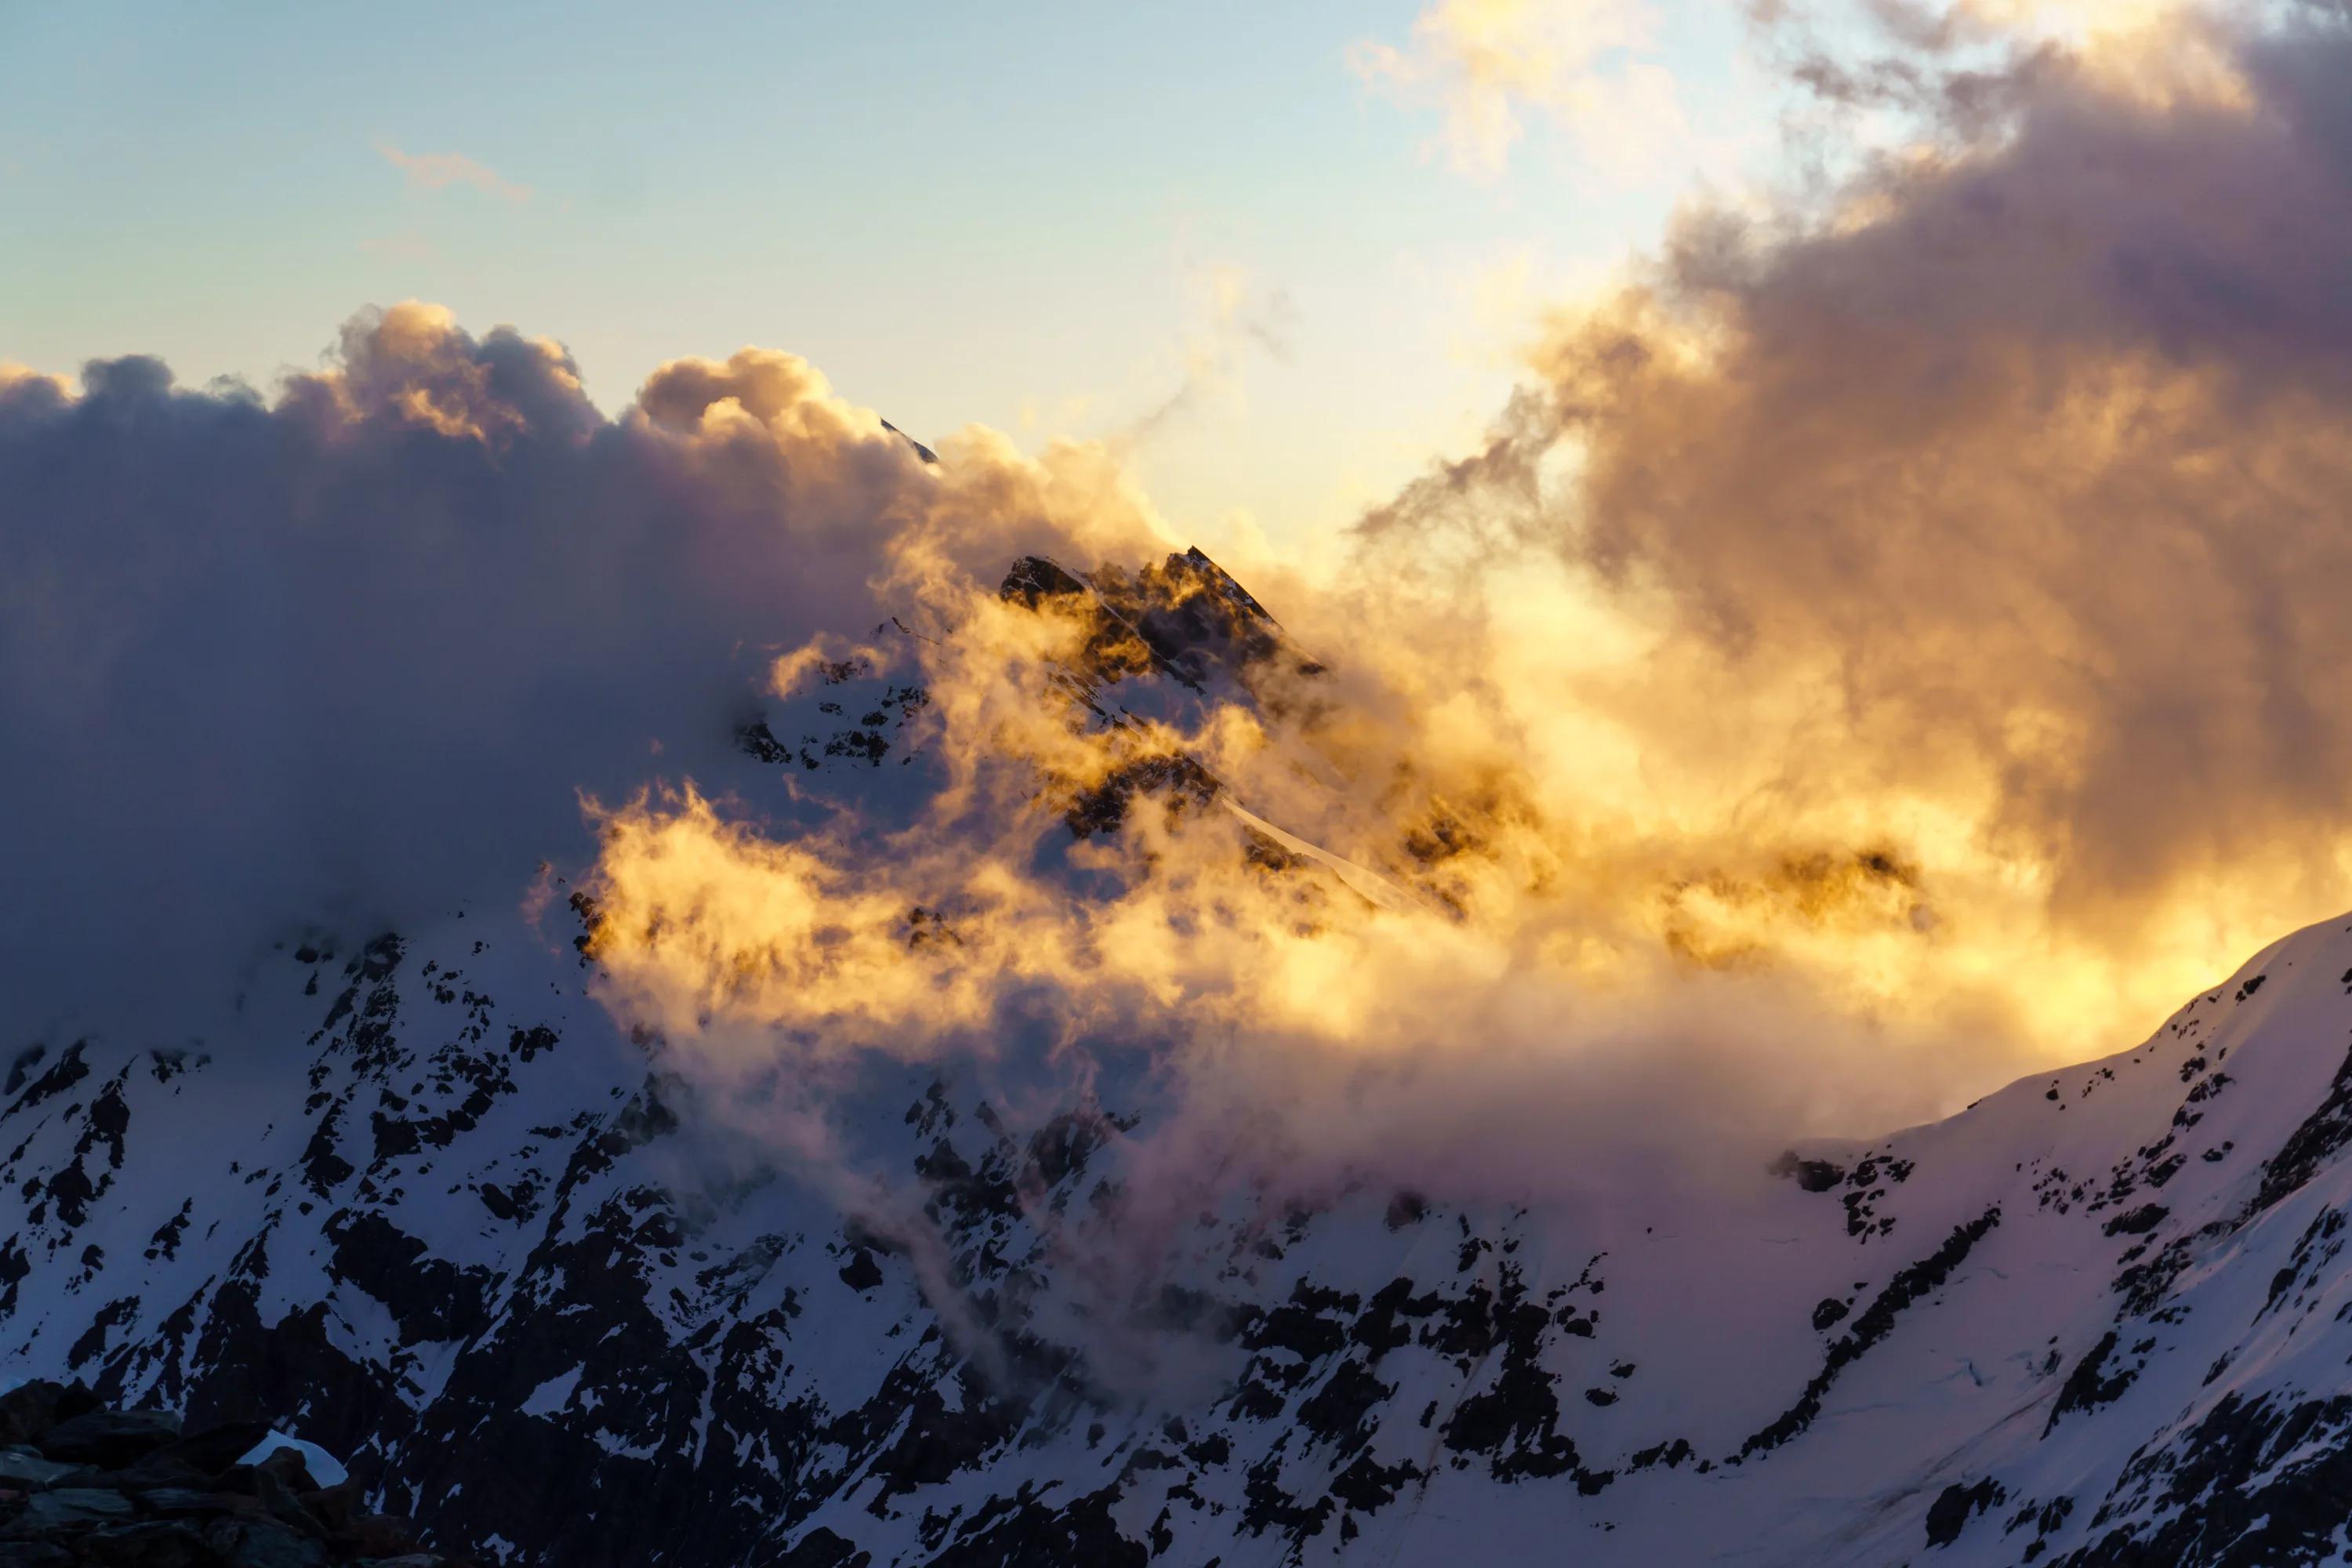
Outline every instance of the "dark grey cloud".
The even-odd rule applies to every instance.
[[[614,797],[651,778],[709,773],[779,645],[876,618],[868,581],[882,568],[889,522],[929,488],[909,445],[826,396],[806,366],[780,354],[666,367],[622,420],[599,416],[562,349],[502,329],[475,340],[428,308],[404,307],[355,320],[328,371],[293,379],[270,404],[243,390],[182,391],[159,361],[131,357],[88,365],[77,396],[41,378],[0,382],[0,1044],[92,1026],[172,1037],[207,1030],[244,968],[272,942],[326,927],[358,932],[455,909],[461,899],[519,900],[541,858],[572,865],[591,857],[578,792]]]

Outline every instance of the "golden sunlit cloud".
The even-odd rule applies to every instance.
[[[1444,118],[1436,143],[1454,171],[1482,180],[1500,176],[1526,131],[1525,113],[1541,113],[1569,135],[1587,161],[1611,176],[1630,181],[1670,173],[1671,154],[1694,140],[1672,73],[1653,58],[1659,31],[1654,13],[1636,0],[1440,0],[1416,19],[1405,47],[1368,39],[1349,50],[1349,64],[1362,80],[1406,103],[1435,105]]]
[[[1570,1063],[1632,1037],[1675,1060],[1693,996],[1720,1009],[1714,1071],[1738,1081],[1740,1047],[1791,1026],[1815,1034],[1801,1118],[1924,1113],[2027,1068],[2123,1045],[2263,942],[2352,900],[2352,825],[2335,785],[2352,756],[2352,652],[2331,588],[2352,566],[2334,498],[2352,492],[2351,384],[2308,339],[2324,320],[2329,161],[2287,87],[2266,124],[2223,102],[2121,103],[2092,69],[2044,68],[2012,130],[1967,156],[1895,163],[1820,233],[1761,237],[1731,214],[1694,213],[1639,283],[1556,315],[1493,442],[1368,516],[1337,576],[1271,569],[1251,586],[1283,605],[1280,627],[1201,557],[1153,558],[1148,511],[1105,531],[1066,512],[1057,558],[999,583],[1005,489],[1036,483],[991,437],[948,444],[937,489],[892,535],[884,583],[926,635],[860,654],[926,698],[913,731],[943,774],[936,797],[883,835],[850,805],[830,829],[776,843],[697,795],[640,797],[607,816],[597,944],[614,1005],[726,1062],[869,1047],[903,1055],[994,1050],[1029,1008],[1058,1040],[1162,1039],[1189,1073],[1358,1072],[1366,1063]],[[1217,654],[1188,672],[1185,636]],[[2291,213],[2308,243],[2273,247]]]

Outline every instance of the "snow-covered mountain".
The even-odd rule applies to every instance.
[[[1562,1211],[1460,1206],[1366,1182],[1316,1205],[1271,1214],[1242,1194],[1181,1231],[1141,1295],[1109,1299],[1072,1238],[1087,1223],[1116,1227],[1145,1088],[1021,1110],[960,1068],[869,1062],[847,1095],[859,1168],[927,1216],[928,1253],[793,1163],[587,993],[594,963],[559,904],[542,919],[478,907],[354,947],[289,944],[252,977],[235,1043],[178,1051],[51,1042],[14,1059],[0,1122],[0,1373],[84,1377],[109,1399],[182,1407],[192,1422],[266,1417],[328,1447],[444,1545],[506,1562],[575,1565],[1450,1563],[2265,1564],[2317,1562],[2345,1550],[2352,1504],[2352,1271],[2340,1264],[2352,1179],[2352,921],[2307,929],[2263,952],[2131,1051],[2013,1085],[1948,1120],[1864,1144],[1803,1144],[1745,1185],[1617,1190]],[[1074,689],[1110,725],[1120,658],[1195,689],[1290,652],[1249,595],[1197,554],[1119,584],[1083,584],[1042,561],[1016,567],[1008,595],[1092,595],[1118,632]],[[891,773],[925,694],[844,664],[808,703],[745,723],[746,770]],[[1163,758],[1069,802],[1072,835],[1111,834],[1139,795],[1216,800],[1216,780]],[[1265,848],[1299,876],[1327,871],[1286,836]]]

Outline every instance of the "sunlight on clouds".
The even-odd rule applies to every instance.
[[[2200,0],[1959,0],[1951,13],[1958,26],[2063,50],[2109,94],[2155,109],[2199,102],[2245,110],[2253,106],[2253,94],[2217,8]]]
[[[774,861],[752,835],[693,803],[645,797],[610,817],[620,847],[684,832],[719,844],[697,874],[855,887],[861,927],[829,939],[870,975],[861,1028],[898,1053],[995,1047],[1013,1009],[1063,1037],[1171,1037],[1175,1061],[1570,1060],[1633,1037],[1672,1058],[1692,997],[1744,1020],[1706,1048],[1811,1032],[1822,1054],[1775,1062],[1831,1117],[1976,1091],[2014,1072],[2122,1045],[2288,925],[2328,915],[2352,896],[2352,836],[2336,786],[2351,654],[2326,585],[2341,579],[2342,382],[2302,348],[2337,311],[2307,268],[2278,252],[2279,214],[2318,212],[2326,161],[2208,100],[2148,111],[2081,65],[2036,77],[2027,112],[1967,155],[1892,163],[1833,225],[1758,234],[1735,213],[1694,211],[1635,281],[1556,307],[1490,439],[1369,514],[1328,571],[1262,561],[1247,574],[1291,638],[1227,690],[1146,721],[1127,694],[1151,662],[1132,647],[1136,584],[1209,615],[1223,590],[1180,557],[1150,566],[1156,520],[1081,448],[1126,523],[1092,527],[1083,500],[1061,512],[1062,557],[1094,581],[1031,603],[998,590],[1008,500],[1043,479],[997,438],[968,432],[890,541],[887,583],[929,629],[891,667],[930,694],[921,736],[946,787],[882,843],[855,811]],[[832,1037],[784,975],[814,961],[730,920],[721,891],[678,893],[619,847],[607,853],[598,949],[624,1012],[637,999],[724,1054]],[[2266,316],[2213,311],[2198,279],[2255,278],[2307,331],[2278,341]],[[1134,798],[1122,829],[1071,841],[1071,813],[1111,790]],[[2157,260],[2127,278],[2104,263],[2117,235]],[[1091,891],[1074,897],[1046,868],[1063,847]]]
[[[1458,174],[1485,182],[1501,177],[1536,116],[1554,125],[1584,165],[1621,186],[1671,184],[1699,170],[1722,178],[1762,153],[1808,95],[1890,94],[1889,102],[1968,68],[1992,82],[2038,51],[2048,51],[2114,97],[2156,110],[2192,102],[2247,109],[2253,102],[2225,15],[2200,0],[1958,0],[1926,5],[1778,4],[1749,8],[1750,42],[1799,42],[1796,58],[1782,63],[1779,102],[1749,105],[1744,130],[1703,130],[1693,119],[1690,84],[1678,79],[1663,46],[1664,15],[1642,0],[1435,0],[1418,17],[1404,46],[1363,39],[1348,53],[1359,79],[1402,104],[1437,110],[1442,128],[1431,144]],[[1899,149],[1915,124],[1903,114],[1890,123],[1847,132]],[[1739,12],[1727,0],[1679,0],[1689,15],[1731,22]]]
[[[1610,177],[1629,183],[1670,173],[1669,163],[1694,140],[1672,73],[1652,58],[1659,42],[1656,15],[1636,0],[1440,0],[1416,20],[1405,47],[1367,39],[1349,50],[1349,65],[1365,82],[1408,103],[1435,105],[1444,118],[1438,142],[1455,171],[1481,180],[1499,177],[1525,132],[1524,111],[1542,112],[1572,139],[1583,159]]]
[[[154,361],[93,365],[80,391],[0,371],[1,459],[76,452],[91,516],[126,474],[180,496],[218,449],[245,497],[224,559],[114,584],[118,563],[173,562],[203,530],[58,533],[0,577],[43,582],[47,551],[86,550],[93,608],[5,623],[37,668],[102,686],[112,653],[72,639],[119,625],[240,625],[254,559],[285,563],[303,619],[207,668],[204,688],[234,694],[314,666],[373,701],[330,745],[227,705],[201,727],[256,726],[250,809],[196,800],[200,828],[299,893],[326,861],[455,833],[412,773],[465,725],[509,747],[468,777],[524,779],[547,812],[592,795],[591,955],[603,1000],[719,1078],[823,1078],[867,1058],[1042,1059],[1076,1076],[1138,1062],[1181,1104],[1289,1117],[1340,1147],[1382,1148],[1431,1090],[1612,1121],[1631,1083],[1717,1097],[1672,1126],[1779,1138],[1929,1115],[2023,1069],[2119,1046],[2283,930],[2352,901],[2352,634],[2336,602],[2352,560],[2339,520],[2352,480],[2339,139],[2324,69],[2260,75],[2261,114],[2208,97],[2125,97],[2077,56],[2036,54],[1932,153],[1877,159],[1824,202],[1691,204],[1653,255],[1567,299],[1531,252],[1486,275],[1488,325],[1528,319],[1520,383],[1475,441],[1341,530],[1275,547],[1239,512],[1219,551],[1247,590],[1171,535],[1122,444],[964,427],[919,453],[798,355],[763,349],[662,363],[615,419],[590,406],[562,345],[501,328],[478,341],[415,300],[356,318],[327,367],[259,400],[173,394]],[[852,675],[895,690],[911,759],[874,798],[750,728]],[[1505,101],[1649,34],[1591,13],[1518,66],[1533,11],[1433,11]],[[1191,272],[1200,338],[1171,407],[1285,342],[1277,292],[1231,264]],[[140,728],[47,677],[17,700],[30,724],[100,715],[54,745],[132,776]],[[287,835],[278,788],[347,804],[316,839]],[[181,650],[158,645],[120,686],[133,714]],[[1403,258],[1400,272],[1475,296],[1471,269]],[[1900,79],[1907,102],[1949,103],[1979,82]],[[625,770],[566,747],[625,732]],[[72,897],[78,867],[43,869],[46,899]],[[484,670],[514,671],[504,698],[477,707]],[[1170,646],[1225,649],[1192,670]],[[1553,1158],[1552,1126],[1513,1153]]]

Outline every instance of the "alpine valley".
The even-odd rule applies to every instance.
[[[727,1117],[656,1033],[626,1026],[597,996],[596,904],[558,887],[538,911],[471,906],[415,929],[288,942],[250,976],[235,1040],[172,1048],[95,1039],[11,1043],[0,1131],[0,1374],[83,1380],[100,1399],[207,1423],[267,1420],[346,1459],[382,1512],[411,1514],[437,1550],[556,1568],[1162,1563],[1180,1568],[1298,1563],[2285,1564],[2329,1560],[2352,1540],[2352,920],[2301,931],[2252,957],[2129,1051],[2012,1085],[1946,1121],[1864,1142],[1804,1143],[1732,1190],[1633,1186],[1563,1211],[1457,1205],[1367,1180],[1312,1205],[1207,1207],[1113,1325],[1068,1236],[1082,1215],[1117,1220],[1129,1142],[1156,1113],[1148,1078],[1038,1106],[951,1064],[868,1061],[837,1101],[855,1165],[923,1216],[920,1244]],[[1116,731],[1130,691],[1244,688],[1253,663],[1293,656],[1256,602],[1196,552],[1133,577],[1082,579],[1042,559],[1014,566],[1005,599],[1078,605],[1107,629],[1070,679],[1095,734]],[[779,700],[741,732],[742,794],[793,778],[881,781],[903,766],[923,691],[844,660],[797,706]],[[1071,839],[1116,836],[1134,810],[1207,808],[1218,781],[1164,758],[1067,805]],[[1275,874],[1379,890],[1265,823],[1248,840]]]

